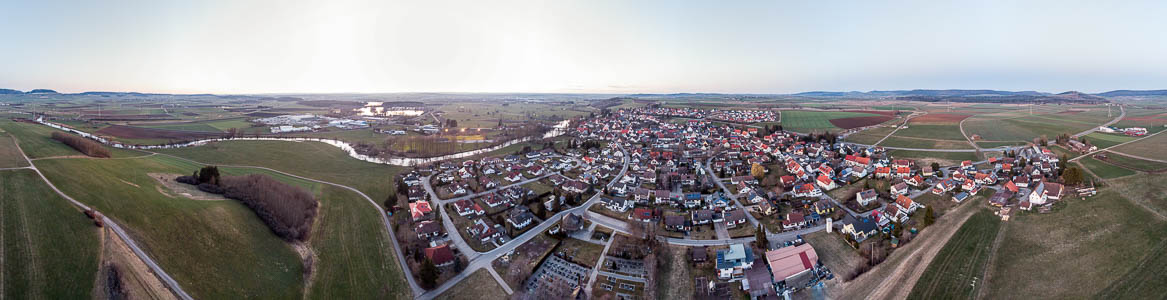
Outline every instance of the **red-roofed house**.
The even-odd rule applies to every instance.
[[[428,201],[417,201],[409,204],[410,208],[411,215],[414,222],[431,219],[432,210]]]
[[[828,177],[824,174],[825,175],[819,175],[819,176],[816,181],[819,186],[824,190],[829,190],[833,189],[837,187],[834,181]]]
[[[784,281],[809,271],[813,269],[818,262],[818,255],[810,244],[803,244],[798,246],[785,247],[765,253],[771,272],[773,282],[777,282]]]
[[[452,251],[448,245],[440,245],[442,246],[427,248],[425,250],[425,256],[436,266],[440,267],[447,266],[453,264],[454,260],[454,255]]]

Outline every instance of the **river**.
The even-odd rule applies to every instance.
[[[334,139],[320,138],[293,138],[271,137],[241,137],[206,139],[183,143],[160,145],[128,145],[108,140],[92,134],[70,128],[44,120],[42,116],[35,120],[41,124],[61,130],[74,133],[116,148],[144,150],[161,149],[169,149],[200,146],[215,142],[234,141],[270,141],[319,142],[334,146],[348,153],[350,157],[367,162],[400,166],[413,166],[448,160],[473,156],[497,150],[516,144],[534,140],[534,136],[515,139],[491,147],[429,158],[413,158],[399,157],[385,158],[368,156],[358,153],[352,145],[346,142]],[[540,139],[556,137],[566,133],[571,120],[563,120],[542,136]]]

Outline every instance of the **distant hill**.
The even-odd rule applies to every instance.
[[[55,91],[50,89],[35,89],[28,92],[26,93],[29,94],[57,94],[59,93]]]
[[[1134,96],[1167,96],[1167,90],[1115,90],[1097,94],[1094,94],[1098,96],[1109,97]]]
[[[20,90],[6,89],[0,89],[0,94],[23,94],[23,92],[19,91]]]
[[[896,90],[861,92],[856,91],[844,92],[816,91],[793,94],[793,96],[814,97],[852,97],[856,98],[869,97],[902,97],[911,96],[934,97],[962,97],[985,96],[1043,96],[1051,94],[1032,91],[1009,91],[987,90],[965,90],[957,89],[937,90],[917,89],[915,90]]]

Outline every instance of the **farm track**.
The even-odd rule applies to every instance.
[[[962,225],[977,211],[979,207],[971,204],[959,206],[956,210],[944,215],[937,223],[930,226],[931,230],[926,230],[917,237],[920,241],[916,243],[911,243],[891,255],[901,255],[889,258],[857,279],[847,282],[840,286],[841,294],[831,298],[850,299],[905,299],[912,290],[901,287],[908,286],[914,286],[926,269],[928,265]],[[876,273],[892,268],[890,274],[880,277]],[[917,247],[910,253],[904,253],[908,247]],[[891,259],[897,259],[894,266]]]
[[[982,287],[989,286],[992,275],[991,268],[994,264],[1004,238],[1008,225],[1003,222],[999,226],[998,231],[992,245],[992,249],[986,262],[982,275],[981,288],[976,289],[977,291],[975,297],[969,297],[976,299],[986,299],[987,295],[986,294],[988,290]]]
[[[140,248],[134,240],[117,224],[111,219],[107,217],[102,217],[102,222],[111,228],[131,249],[133,253],[147,265],[153,273],[160,280],[180,299],[189,300],[194,299],[182,289],[180,285]],[[28,163],[30,167],[52,190],[63,198],[69,201],[73,206],[82,210],[89,210],[89,207],[69,196],[55,186],[35,165],[19,145],[19,140],[13,137],[13,141],[21,155]]]

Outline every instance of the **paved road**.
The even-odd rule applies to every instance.
[[[1126,113],[1124,106],[1119,105],[1120,109],[1120,116],[1102,125],[1093,127],[1087,130],[1074,135],[1072,137],[1079,137],[1090,133],[1096,131],[1100,127],[1104,127],[1112,125],[1117,122],[1124,118]]]
[[[471,260],[468,267],[459,274],[444,283],[435,289],[426,292],[416,297],[418,299],[426,300],[435,298],[467,277],[479,268],[490,267],[491,262],[504,254],[512,252],[514,249],[532,239],[547,230],[566,214],[570,213],[577,214],[583,214],[590,206],[599,201],[602,194],[598,192],[580,206],[559,212],[549,219],[499,247],[487,252],[483,253]],[[623,165],[619,173],[606,185],[610,187],[617,183],[619,178],[625,174],[628,168],[629,162],[627,154],[624,158]],[[505,281],[499,284],[506,285]],[[621,148],[623,153],[623,147],[618,144]]]
[[[1108,147],[1098,149],[1085,154],[1079,155],[1075,158],[1070,159],[1070,161],[1076,161],[1083,158],[1088,158],[1092,155],[1096,153],[1107,151],[1112,148],[1129,144],[1132,142],[1138,141],[1153,137],[1167,131],[1160,131],[1153,134],[1148,134],[1144,137],[1132,140],[1129,140],[1120,144]],[[1117,153],[1122,155],[1131,156],[1131,158],[1148,160],[1150,161],[1167,162],[1167,161],[1153,159],[1143,158],[1142,157],[1124,153],[1120,153],[1111,151],[1113,153]]]
[[[333,186],[349,190],[356,193],[367,200],[376,210],[382,221],[393,247],[405,278],[409,284],[413,295],[415,296],[419,295],[424,291],[410,273],[405,257],[397,240],[390,222],[383,210],[374,200],[364,193],[357,189],[347,186],[297,175],[270,168],[257,166],[235,165],[225,165],[215,164],[222,167],[252,168],[265,170],[304,180]],[[208,165],[208,164],[168,154],[161,154],[178,159],[202,165]]]
[[[746,207],[738,201],[737,195],[733,194],[716,175],[710,167],[712,159],[719,153],[715,153],[707,159],[704,165],[707,175],[714,179],[716,184],[733,202],[739,209],[746,210]],[[751,226],[757,227],[760,223],[753,215],[746,211],[745,215]]]
[[[447,236],[454,242],[454,246],[469,259],[473,260],[481,254],[472,248],[464,239],[461,235],[459,231],[455,226],[451,218],[444,208],[445,202],[438,200],[437,210],[442,219],[442,224]],[[423,180],[422,185],[431,198],[438,199],[430,183],[431,176],[426,176],[421,179]]]
[[[103,215],[103,223],[114,231],[120,238],[124,240],[129,247],[150,269],[178,298],[188,300],[193,299],[190,295],[185,292],[178,283],[141,249],[135,241],[113,220]],[[40,176],[45,183],[59,195],[83,210],[91,210],[89,207],[64,193],[49,181],[45,175],[40,170],[36,168],[32,161],[23,151],[19,145],[19,141],[13,136],[13,141],[16,145],[18,150],[30,166],[25,168],[35,171]]]
[[[508,295],[513,295],[514,293],[509,284],[506,284],[505,280],[496,272],[494,268],[486,268],[486,269],[491,276],[495,278],[496,281],[500,283],[500,284],[504,290]]]

